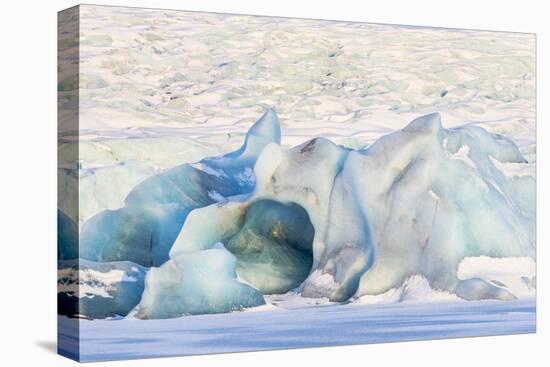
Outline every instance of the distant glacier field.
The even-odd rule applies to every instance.
[[[175,319],[142,321],[129,319],[121,320],[80,320],[80,361],[92,361],[174,356],[275,349],[320,347],[466,337],[532,333],[536,331],[535,320],[536,303],[533,298],[515,301],[482,301],[429,304],[353,305],[325,305],[275,311],[241,312],[226,314],[191,316]],[[60,315],[58,322],[62,342],[59,346],[61,354],[68,353],[63,349],[65,343],[71,343],[75,336],[71,332],[72,320]]]

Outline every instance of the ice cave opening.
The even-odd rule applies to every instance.
[[[243,224],[239,232],[224,241],[226,248],[236,256],[237,260],[236,270],[239,277],[256,287],[264,294],[278,294],[285,293],[299,286],[309,275],[313,262],[312,246],[314,235],[314,228],[305,209],[296,203],[284,203],[268,199],[262,199],[256,201],[249,206],[243,220]]]

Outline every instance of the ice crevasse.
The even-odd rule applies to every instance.
[[[496,258],[535,258],[535,177],[507,175],[505,166],[528,164],[512,141],[473,125],[444,130],[438,113],[420,117],[401,130],[382,137],[365,149],[351,150],[319,137],[289,149],[280,147],[279,123],[274,110],[269,110],[251,129],[243,147],[234,153],[169,170],[142,183],[129,194],[124,207],[115,213],[101,213],[87,222],[81,234],[80,256],[95,262],[131,261],[150,269],[144,278],[143,291],[135,313],[139,318],[162,318],[201,313],[228,312],[265,303],[263,295],[293,290],[306,297],[326,297],[337,302],[383,294],[399,288],[413,277],[423,277],[431,288],[455,294],[464,299],[513,299],[519,295],[514,287],[458,269],[464,260],[477,257]],[[532,287],[535,281],[521,277],[520,286]],[[101,220],[106,215],[114,216],[115,220]],[[144,225],[135,226],[135,221],[143,221]]]

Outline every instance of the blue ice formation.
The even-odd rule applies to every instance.
[[[127,315],[139,302],[144,289],[144,282],[147,269],[139,265],[127,261],[98,263],[81,259],[62,261],[58,263],[58,288],[62,291],[58,293],[58,313],[66,315],[79,315],[91,318],[102,318]]]
[[[270,200],[256,200],[248,207],[241,226],[238,232],[224,240],[228,249],[237,257],[237,271],[240,276],[256,286],[265,294],[273,294],[284,293],[299,286],[307,277],[311,269],[313,259],[312,252],[312,244],[314,233],[314,229],[307,213],[301,206],[292,203],[288,204]]]
[[[242,147],[238,150],[221,157],[209,158],[194,164],[183,164],[151,177],[138,185],[128,194],[123,208],[116,210],[106,210],[93,217],[85,223],[80,236],[80,257],[94,261],[131,261],[147,267],[160,265],[168,260],[168,253],[187,216],[193,209],[206,206],[228,197],[251,192],[254,187],[254,178],[252,172],[256,158],[267,143],[280,143],[280,128],[277,116],[272,109],[268,110],[249,131]]]
[[[159,268],[153,268],[149,271],[146,281],[146,288],[141,301],[137,317],[144,319],[172,318],[186,315],[230,312],[264,304],[263,294],[256,288],[238,279],[235,269],[236,263],[236,258],[220,244],[214,244],[211,249],[192,252],[176,263],[171,259]]]
[[[531,176],[511,179],[497,169],[494,162],[522,164],[526,162],[513,142],[474,126],[455,129],[442,129],[440,114],[432,114],[415,119],[405,128],[381,138],[365,150],[347,151],[325,140],[317,139],[286,151],[271,144],[258,159],[257,186],[251,201],[266,198],[301,205],[309,214],[315,230],[313,272],[300,288],[304,296],[323,296],[335,301],[343,301],[355,295],[377,295],[399,286],[410,276],[418,274],[426,277],[433,288],[454,292],[459,283],[457,268],[461,260],[468,256],[535,256],[534,237],[534,180]]]
[[[99,214],[85,223],[80,240],[81,257],[95,261],[132,261],[149,268],[135,315],[142,318],[165,318],[193,314],[227,312],[263,304],[263,295],[293,290],[307,297],[327,297],[334,302],[367,295],[378,295],[401,286],[410,276],[421,275],[433,289],[454,293],[464,299],[513,299],[512,291],[480,279],[458,279],[458,265],[464,258],[480,256],[499,257],[519,256],[535,258],[535,181],[533,176],[508,176],[502,167],[527,164],[520,151],[510,140],[473,125],[444,130],[439,113],[422,116],[400,130],[383,137],[365,149],[351,150],[320,137],[289,149],[280,147],[279,123],[274,111],[268,110],[249,132],[243,146],[237,151],[218,158],[206,159],[196,164],[179,166],[144,181],[129,194],[124,208]]]

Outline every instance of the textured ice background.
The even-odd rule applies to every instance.
[[[315,128],[332,137],[350,139],[366,130],[378,135],[403,126],[416,116],[438,110],[449,125],[477,122],[493,131],[532,140],[534,131],[535,37],[530,34],[440,29],[358,23],[107,7],[83,7],[81,27],[81,129],[186,128],[185,136],[229,139],[228,134],[242,134],[267,105],[276,106],[277,112],[287,131],[283,131],[287,144],[295,145],[312,136],[311,129]],[[155,134],[168,134],[166,130],[157,130]]]
[[[183,135],[218,142],[230,142],[234,134],[242,134],[264,109],[263,105],[275,106],[285,129],[283,143],[295,145],[312,136],[311,129],[315,128],[317,133],[352,143],[358,137],[369,140],[396,128],[400,128],[419,115],[438,111],[449,126],[475,121],[492,131],[532,141],[534,135],[535,109],[535,37],[531,34],[426,28],[360,23],[140,9],[84,6],[81,24],[81,130],[111,130],[117,136],[123,128],[131,129],[123,134],[131,135],[139,128],[157,135],[171,134],[170,129],[186,127]]]

